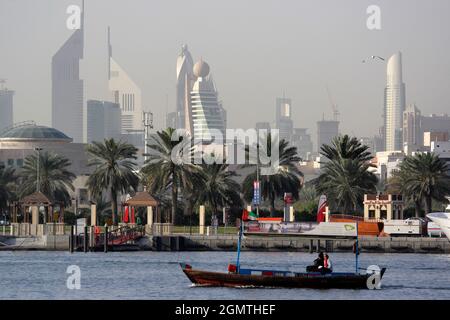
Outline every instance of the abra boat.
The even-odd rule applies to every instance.
[[[328,274],[322,274],[318,272],[298,273],[287,271],[261,270],[236,268],[236,265],[230,265],[228,273],[206,271],[193,269],[189,264],[180,264],[183,271],[193,284],[205,286],[222,287],[260,287],[289,288],[338,289],[367,289],[373,281],[369,278],[373,275],[370,273],[341,273],[335,272]],[[379,281],[383,276],[386,269],[382,268],[377,276]]]
[[[228,268],[228,273],[208,271],[194,269],[189,264],[181,263],[181,269],[193,284],[205,286],[232,287],[271,287],[294,288],[304,288],[327,289],[335,288],[340,289],[352,289],[379,288],[378,284],[381,280],[387,268],[376,270],[368,270],[364,273],[359,273],[358,260],[359,251],[358,248],[358,221],[353,229],[353,235],[349,238],[356,238],[355,247],[355,273],[348,273],[332,272],[327,274],[323,274],[319,272],[312,272],[300,273],[288,271],[252,269],[240,268],[240,255],[242,238],[244,227],[244,221],[240,227],[237,250],[237,260],[236,264],[230,264]]]

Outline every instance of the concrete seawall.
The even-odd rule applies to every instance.
[[[157,251],[235,251],[237,247],[238,237],[234,235],[220,235],[214,236],[194,235],[153,236],[149,235],[140,239],[137,244],[132,247],[125,245],[112,249],[112,251],[148,250]],[[352,252],[354,247],[354,240],[322,238],[314,238],[283,236],[267,237],[244,237],[242,244],[242,251],[277,251],[310,252],[322,251],[335,252]],[[435,253],[439,254],[450,253],[450,242],[447,238],[409,237],[360,237],[359,242],[360,252],[369,253]],[[7,237],[0,236],[0,250],[52,250],[69,251],[69,235],[52,236],[48,235],[40,237]]]
[[[247,237],[243,239],[242,246],[242,250],[253,251],[283,251],[314,252],[318,250],[332,252],[346,252],[353,251],[355,240],[320,238],[306,238],[300,237],[278,236],[276,237]],[[359,246],[360,252],[395,253],[450,253],[450,241],[445,238],[384,237],[383,238],[369,237],[360,237],[359,242]],[[183,236],[166,236],[143,239],[142,245],[158,251],[206,251],[210,250],[217,251],[234,251],[237,247],[237,236],[212,236],[187,235]]]

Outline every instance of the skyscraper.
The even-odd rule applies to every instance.
[[[185,93],[190,91],[190,87],[186,92],[186,86],[190,83],[193,78],[193,60],[191,55],[186,44],[182,46],[181,52],[177,58],[176,73],[176,128],[185,128],[185,105],[188,98],[190,97]]]
[[[402,143],[403,113],[405,109],[405,85],[402,79],[402,57],[400,51],[389,58],[387,65],[387,85],[385,89],[384,118],[385,116],[385,147],[386,151],[402,150]]]
[[[185,129],[196,139],[202,140],[206,142],[212,138],[212,134],[211,130],[219,130],[224,136],[225,132],[225,126],[226,120],[223,118],[225,113],[221,105],[218,101],[218,94],[210,73],[210,68],[208,64],[202,60],[201,60],[193,66],[193,73],[195,80],[189,93],[189,100],[185,107]],[[190,87],[189,80],[186,84],[186,91]]]
[[[423,146],[423,135],[421,125],[421,114],[420,110],[415,106],[417,105],[412,104],[407,107],[403,113],[403,133],[402,131],[403,139],[403,146]]]
[[[83,142],[83,105],[84,101],[83,86],[83,82],[80,78],[79,70],[80,60],[83,59],[84,45],[84,5],[81,12],[81,25],[61,47],[52,58],[52,127],[64,132],[67,136],[72,137],[74,142],[78,143]]]
[[[107,101],[89,100],[87,102],[87,142],[90,143],[94,141],[101,141],[112,138],[117,139],[121,139],[121,131],[120,127],[121,123],[121,112],[119,104]]]
[[[308,160],[310,155],[311,154],[313,150],[313,146],[310,134],[308,134],[307,130],[309,129],[305,128],[295,128],[292,137],[292,142],[291,140],[292,145],[296,147],[297,149],[298,154],[302,159],[303,160]]]
[[[283,139],[290,141],[293,133],[293,122],[291,118],[291,98],[276,98],[276,126],[279,131],[280,140]]]
[[[5,129],[12,126],[13,124],[13,99],[14,91],[10,90],[7,89],[2,86],[0,89],[0,132]]]
[[[322,120],[317,122],[317,152],[321,152],[321,146],[324,144],[330,145],[334,137],[336,137],[339,133],[339,121],[331,120],[326,120]]]
[[[121,130],[122,134],[138,133],[142,134],[143,127],[142,120],[142,113],[143,111],[141,90],[136,84],[122,68],[112,57],[112,48],[110,40],[110,29],[108,26],[108,43],[109,65],[108,72],[109,88],[112,94],[112,100],[116,103],[120,105],[122,115],[121,118]]]

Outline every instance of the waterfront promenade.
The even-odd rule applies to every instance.
[[[238,236],[226,234],[220,235],[176,234],[160,236],[146,235],[137,241],[121,246],[115,246],[109,250],[116,251],[136,251],[140,250],[157,251],[235,251],[237,247]],[[273,252],[277,251],[296,252],[315,252],[319,250],[331,252],[352,252],[354,248],[354,240],[350,240],[335,238],[318,238],[281,235],[279,236],[245,237],[242,244],[242,251],[266,251]],[[363,236],[358,239],[360,252],[371,253],[450,253],[450,241],[446,238],[414,237],[375,237]],[[40,237],[20,237],[0,236],[0,250],[46,250],[69,251],[69,235],[63,235],[56,236],[50,235],[45,235]]]

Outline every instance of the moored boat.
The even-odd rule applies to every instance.
[[[445,234],[448,239],[450,240],[450,213],[448,212],[436,212],[428,214],[427,213],[427,217],[440,227],[441,231]]]
[[[264,270],[236,268],[232,264],[229,273],[206,271],[193,269],[189,264],[180,264],[183,271],[193,284],[205,286],[224,287],[263,287],[286,288],[339,289],[367,289],[374,283],[373,278],[369,278],[375,273],[345,273],[335,272],[327,274],[323,274],[319,272],[300,273],[288,271]],[[385,267],[376,274],[378,281],[382,278],[385,272]]]

